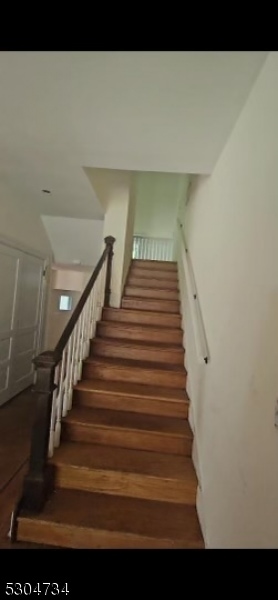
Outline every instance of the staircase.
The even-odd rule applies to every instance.
[[[72,409],[62,421],[62,441],[50,462],[54,472],[54,489],[41,512],[36,514],[23,510],[18,517],[16,540],[62,548],[204,548],[195,506],[197,482],[191,458],[192,435],[188,422],[188,401],[185,390],[186,381],[176,263],[134,260],[131,266],[120,309],[104,308],[97,326],[96,336],[91,342],[90,354],[83,364],[82,380],[75,386]]]

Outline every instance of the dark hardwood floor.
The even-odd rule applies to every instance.
[[[23,479],[27,469],[30,444],[30,436],[33,422],[36,397],[29,388],[11,400],[0,408],[0,549],[30,548],[38,546],[27,544],[11,544],[8,536],[11,514],[20,494]]]

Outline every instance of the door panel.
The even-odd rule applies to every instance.
[[[0,364],[8,360],[10,355],[10,339],[8,336],[5,340],[4,337],[1,341],[0,339]]]
[[[38,345],[40,329],[42,298],[42,288],[44,261],[41,259],[0,243],[0,277],[1,285],[0,308],[0,405],[32,383],[34,371],[32,361],[38,350]]]
[[[31,331],[28,331],[14,338],[14,352],[17,356],[23,354],[31,348],[34,348],[36,343],[36,330],[35,332],[33,328]]]
[[[0,309],[0,405],[10,398],[10,381],[11,359],[11,347],[12,343],[14,319],[19,266],[19,258],[18,251],[3,244],[0,244],[0,274],[1,286]]]
[[[16,251],[1,244],[0,245],[0,266],[1,288],[0,319],[0,334],[11,330],[13,324],[14,308],[16,296],[16,292],[19,263],[19,258]]]
[[[36,257],[27,254],[23,254],[20,261],[18,280],[18,290],[16,302],[14,336],[13,334],[12,350],[11,385],[13,394],[18,393],[28,386],[32,384],[33,380],[34,369],[32,361],[37,352],[37,345],[39,332],[41,300],[43,270],[44,264],[42,260]]]
[[[43,262],[38,258],[26,255],[25,254],[20,262],[19,279],[19,283],[18,304],[20,308],[18,312],[17,325],[17,329],[24,331],[28,328],[36,327],[38,322],[40,299],[41,284],[43,268]]]
[[[5,365],[7,366],[0,366],[0,397],[1,399],[3,395],[3,399],[1,403],[1,404],[6,400],[8,395],[7,390],[8,390],[9,370],[9,365]]]

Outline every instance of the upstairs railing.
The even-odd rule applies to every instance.
[[[135,235],[133,239],[133,249],[132,258],[135,259],[155,260],[166,261],[173,261],[173,239],[165,238],[159,238]]]
[[[90,340],[95,336],[96,324],[100,318],[103,306],[109,306],[113,249],[115,238],[109,236],[104,239],[106,246],[96,267],[80,298],[78,303],[54,350],[44,352],[34,359],[36,371],[36,381],[33,389],[38,395],[36,414],[32,434],[29,469],[24,482],[23,493],[20,503],[21,508],[37,512],[42,508],[51,485],[52,474],[48,464],[48,457],[52,457],[55,447],[59,446],[60,442],[62,417],[66,416],[72,405],[73,388],[81,377],[83,360],[89,355],[90,347]]]

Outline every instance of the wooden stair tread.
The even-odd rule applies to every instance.
[[[166,324],[167,319],[172,322],[174,322],[181,325],[181,317],[180,313],[165,312],[157,311],[143,310],[142,308],[138,309],[122,307],[120,308],[114,308],[110,307],[108,308],[103,308],[103,320],[109,323],[113,320],[114,321],[118,321],[120,323],[129,321],[128,322],[136,325],[140,325],[142,321],[145,321],[143,326],[147,325],[146,321],[150,319],[152,325],[156,319],[159,322],[156,326],[160,327],[171,328],[174,326]],[[109,316],[113,314],[113,318],[110,322]],[[123,317],[126,320],[122,320]],[[137,321],[133,321],[134,318]]]
[[[124,396],[138,398],[143,397],[151,400],[153,399],[178,403],[189,403],[189,401],[185,390],[179,389],[155,386],[140,384],[129,382],[118,382],[98,380],[87,380],[83,379],[74,387],[78,390],[103,392],[104,394],[108,392],[118,396]]]
[[[136,276],[131,272],[127,279],[126,285],[134,287],[144,287],[147,289],[155,288],[156,289],[161,288],[168,291],[170,290],[179,291],[178,281],[172,280],[166,279],[168,280],[162,280],[161,278],[151,277],[153,278],[140,277]]]
[[[98,364],[104,366],[108,366],[117,369],[123,368],[124,369],[129,368],[138,370],[142,369],[152,371],[157,371],[161,370],[165,373],[166,371],[173,372],[177,372],[184,373],[185,370],[183,365],[168,364],[167,367],[162,363],[156,363],[154,362],[128,359],[114,358],[90,356],[84,361],[84,364]]]
[[[159,478],[166,478],[170,480],[174,480],[178,479],[186,482],[195,490],[197,486],[197,481],[194,468],[191,459],[187,457],[148,451],[86,443],[70,442],[65,442],[56,450],[51,462],[56,465],[67,464],[78,468],[91,469],[111,470],[121,472],[142,474]]]
[[[184,350],[181,344],[172,344],[160,342],[144,341],[140,340],[132,341],[128,339],[123,338],[119,339],[111,338],[108,336],[103,337],[98,337],[93,339],[92,343],[100,344],[107,343],[112,344],[116,346],[123,346],[129,348],[139,348],[151,350],[171,352],[175,352],[180,354],[184,354]]]
[[[161,286],[160,288],[154,287],[148,287],[135,285],[131,285],[127,283],[124,290],[124,298],[138,298],[158,301],[156,300],[174,301],[179,302],[179,291],[174,289],[168,289]]]
[[[130,283],[127,282],[125,288],[140,289],[141,291],[141,289],[149,291],[152,291],[156,293],[161,292],[174,292],[178,293],[179,290],[165,287],[162,285],[158,288],[151,289],[153,288],[149,285],[137,285]],[[139,296],[140,298],[142,297],[140,296]]]
[[[157,270],[151,269],[147,269],[136,265],[136,267],[135,265],[130,273],[131,275],[135,277],[146,278],[151,278],[160,279],[164,281],[170,280],[173,281],[177,282],[178,280],[178,273],[177,271],[167,270],[168,271],[164,270],[155,269]]]
[[[156,268],[154,269],[160,268],[163,270],[170,270],[177,271],[177,262],[175,261],[163,261],[147,259],[133,259],[131,265],[131,269],[134,267],[138,266],[142,268]]]
[[[167,304],[167,303],[171,303],[175,304],[179,303],[179,301],[175,299],[169,299],[161,298],[163,299],[154,298],[150,298],[139,296],[131,296],[123,295],[122,300],[128,300],[144,302],[148,302],[152,301],[159,302]],[[156,311],[159,312],[163,312],[161,311]]]
[[[110,326],[117,328],[129,330],[145,330],[151,336],[153,332],[158,332],[162,329],[167,331],[172,330],[175,332],[177,331],[179,332],[183,330],[179,327],[175,327],[164,325],[162,322],[161,326],[150,325],[146,323],[143,324],[139,323],[126,322],[110,320],[102,320],[97,323],[103,325]],[[129,313],[128,309],[120,309],[123,311]],[[152,316],[155,313],[147,313]],[[139,311],[145,313],[148,311]],[[161,313],[160,314],[161,317]],[[172,317],[172,313],[171,314]]]
[[[144,431],[156,433],[160,433],[184,437],[192,439],[192,433],[187,420],[173,417],[168,417],[128,412],[129,411],[119,411],[106,409],[79,407],[73,407],[65,419],[66,423],[77,423],[84,426],[97,426],[127,430],[138,431]]]
[[[161,314],[166,313],[180,314],[180,304],[179,300],[171,300],[165,299],[153,298],[130,296],[124,295],[122,298],[122,308],[130,308],[139,312],[141,312],[142,309],[156,312],[160,312]]]
[[[112,532],[123,532],[140,536],[151,539],[175,540],[199,547],[203,547],[202,537],[195,507],[141,499],[107,495],[91,492],[59,489],[52,494],[39,515],[30,515],[33,524],[46,523],[50,531],[52,523],[85,529],[94,529]],[[28,520],[28,512],[22,512],[19,521],[19,532],[21,525],[20,521]]]

